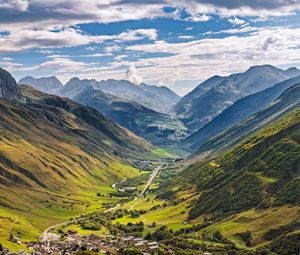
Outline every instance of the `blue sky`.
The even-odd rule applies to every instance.
[[[40,0],[0,0],[0,66],[11,72],[17,80],[28,75],[36,77],[56,75],[63,83],[75,76],[91,79],[127,79],[137,84],[141,82],[168,86],[181,95],[185,94],[205,79],[216,74],[221,75],[244,71],[252,65],[271,64],[284,69],[293,66],[300,67],[300,3],[296,0],[239,0],[231,1],[211,0],[150,1],[136,0],[95,0],[91,1],[81,0],[52,1]]]

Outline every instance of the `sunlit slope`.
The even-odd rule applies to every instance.
[[[190,166],[180,174],[176,180],[165,187],[159,196],[170,201],[185,201],[185,194],[189,194],[188,200],[190,205],[184,207],[188,212],[188,220],[192,221],[201,222],[205,219],[207,225],[200,234],[211,235],[216,231],[220,231],[224,235],[232,239],[241,240],[238,234],[251,231],[251,246],[255,246],[275,242],[276,238],[281,238],[288,233],[299,233],[300,229],[300,170],[299,166],[300,158],[300,109],[290,113],[276,122],[267,126],[239,144],[230,150],[210,159],[200,161]]]
[[[259,111],[243,121],[224,131],[220,133],[213,137],[198,148],[198,152],[213,151],[220,151],[223,149],[229,148],[234,145],[238,143],[266,125],[271,123],[283,117],[289,113],[300,107],[300,85],[299,83],[286,90],[275,100],[265,108],[263,110]]]
[[[201,161],[188,167],[177,181],[181,185],[176,189],[195,189],[202,194],[199,199],[194,205],[190,212],[190,217],[193,218],[205,213],[226,214],[234,213],[256,207],[265,208],[271,206],[286,204],[300,204],[300,192],[296,192],[300,187],[299,183],[300,137],[300,110],[297,110],[275,123],[266,127],[238,145],[230,151],[205,162]]]
[[[22,88],[23,95],[27,96],[27,103],[11,103],[1,99],[0,104],[0,198],[0,219],[1,225],[0,238],[6,242],[11,230],[21,237],[34,237],[47,225],[91,209],[101,208],[102,202],[113,201],[113,199],[96,197],[97,191],[105,195],[110,189],[110,185],[119,180],[138,175],[140,171],[128,165],[131,160],[141,159],[144,155],[148,155],[152,149],[148,143],[112,122],[106,119],[95,110],[75,103],[70,100],[44,94],[27,87]]]

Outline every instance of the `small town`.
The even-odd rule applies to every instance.
[[[26,255],[30,254],[39,255],[44,255],[48,254],[57,255],[66,254],[64,255],[74,254],[78,252],[90,252],[106,254],[122,254],[121,252],[125,249],[129,248],[140,251],[145,255],[150,254],[167,254],[169,255],[174,254],[171,250],[161,253],[159,253],[159,242],[148,241],[142,238],[136,238],[132,236],[128,235],[122,238],[118,238],[114,236],[110,235],[103,237],[93,234],[86,236],[81,235],[76,232],[78,231],[71,230],[67,230],[67,237],[61,238],[55,234],[49,234],[48,239],[38,242],[31,242],[27,243],[27,245],[29,252],[22,251],[22,250],[17,253],[12,253],[4,248],[3,254],[8,255]]]

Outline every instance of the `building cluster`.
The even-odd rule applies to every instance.
[[[157,242],[148,241],[143,239],[144,238],[135,238],[131,236],[129,236],[124,238],[123,237],[122,243],[123,241],[123,247],[133,247],[144,252],[146,253],[144,254],[154,254],[158,253],[159,249],[159,246]]]
[[[89,251],[100,252],[105,254],[108,252],[113,255],[115,254],[117,255],[119,250],[123,248],[134,248],[142,251],[145,255],[149,254],[157,254],[159,250],[159,244],[156,242],[148,241],[141,238],[135,238],[131,236],[126,236],[122,238],[117,238],[113,236],[109,235],[102,237],[92,234],[90,236],[86,236],[80,235],[75,231],[68,231],[68,236],[62,239],[58,238],[52,238],[51,240],[36,242],[31,242],[27,243],[27,252],[21,250],[17,253],[10,252],[6,249],[4,249],[3,254],[8,255],[64,255],[71,255],[76,253],[80,251]]]

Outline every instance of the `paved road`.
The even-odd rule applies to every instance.
[[[145,187],[141,193],[140,193],[139,197],[143,196],[145,192],[146,192],[153,182],[158,173],[162,167],[162,165],[159,165],[152,173]]]
[[[44,231],[42,235],[43,237],[43,241],[48,243],[48,247],[49,245],[49,232],[54,229],[60,226],[75,222],[81,219],[79,218],[77,219],[68,221],[57,224],[49,227]],[[145,192],[146,192],[153,182],[158,173],[162,166],[163,165],[160,165],[153,171],[145,187],[141,193],[137,196],[139,197],[143,196]],[[106,210],[103,212],[108,212],[112,211],[117,208],[121,206],[121,204],[118,204]],[[118,183],[116,183],[112,185],[112,186],[115,190]],[[127,180],[124,180],[119,183],[121,183]],[[136,197],[133,199],[135,200],[138,198]]]

